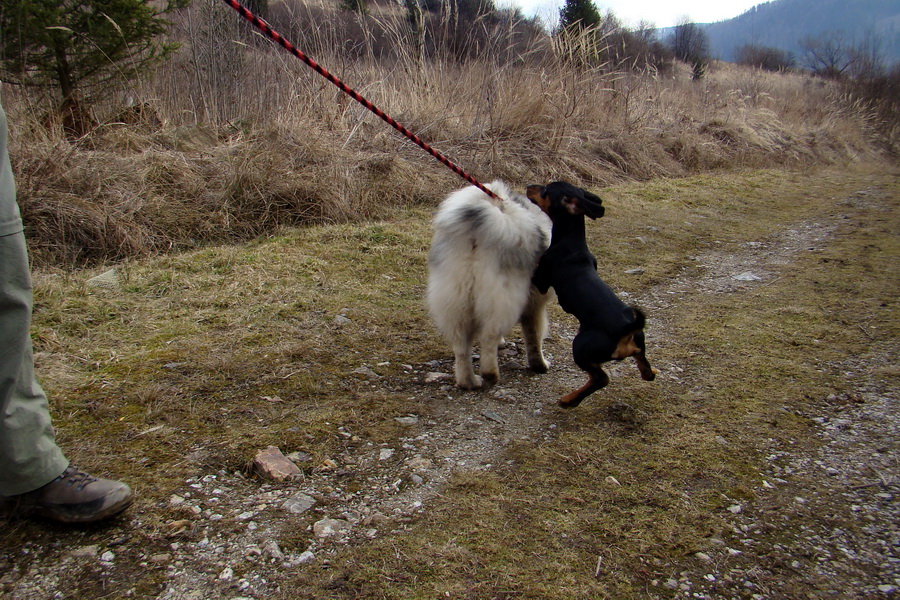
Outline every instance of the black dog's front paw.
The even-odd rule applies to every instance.
[[[647,366],[646,368],[639,364],[639,368],[640,374],[643,380],[650,381],[654,381],[656,377],[659,373],[658,369]]]
[[[584,398],[576,391],[561,397],[558,401],[558,405],[562,408],[567,409],[571,409],[577,407],[581,403]]]

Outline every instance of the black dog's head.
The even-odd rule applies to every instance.
[[[531,185],[526,188],[526,196],[552,219],[556,216],[564,213],[577,216],[586,216],[592,219],[603,217],[605,211],[601,198],[582,189],[566,182],[554,182],[545,186],[537,185]]]

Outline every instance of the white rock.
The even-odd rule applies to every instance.
[[[451,379],[451,375],[447,373],[434,372],[430,372],[425,374],[424,378],[424,382],[428,384],[437,383],[442,381],[446,381]]]
[[[120,289],[119,279],[115,269],[111,269],[86,281],[86,286],[94,288],[99,288],[111,290],[116,290]]]
[[[316,503],[315,499],[306,494],[300,493],[296,493],[285,501],[282,506],[283,509],[294,514],[301,514],[312,508]]]
[[[761,277],[749,271],[732,276],[732,279],[739,281],[758,281],[762,279]]]
[[[272,540],[266,540],[262,546],[262,550],[268,555],[274,559],[279,560],[284,560],[284,555],[276,541]]]
[[[338,537],[344,535],[352,527],[348,521],[340,519],[331,519],[327,518],[316,522],[313,526],[314,535],[319,538],[325,538]]]
[[[68,556],[75,558],[94,558],[98,556],[99,552],[99,545],[88,545],[75,549],[68,553]]]

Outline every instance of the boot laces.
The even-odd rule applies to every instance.
[[[60,481],[65,483],[65,485],[76,486],[76,489],[80,491],[87,485],[98,480],[96,477],[93,477],[86,473],[81,471],[71,465],[61,474],[57,477],[55,481]]]

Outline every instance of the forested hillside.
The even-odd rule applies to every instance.
[[[803,56],[802,41],[806,38],[817,38],[836,33],[845,45],[857,45],[864,42],[873,45],[887,63],[900,62],[900,0],[775,0],[760,4],[737,17],[729,20],[710,24],[706,27],[713,55],[728,61],[735,60],[735,50],[746,44],[762,45],[789,51],[799,58]]]

